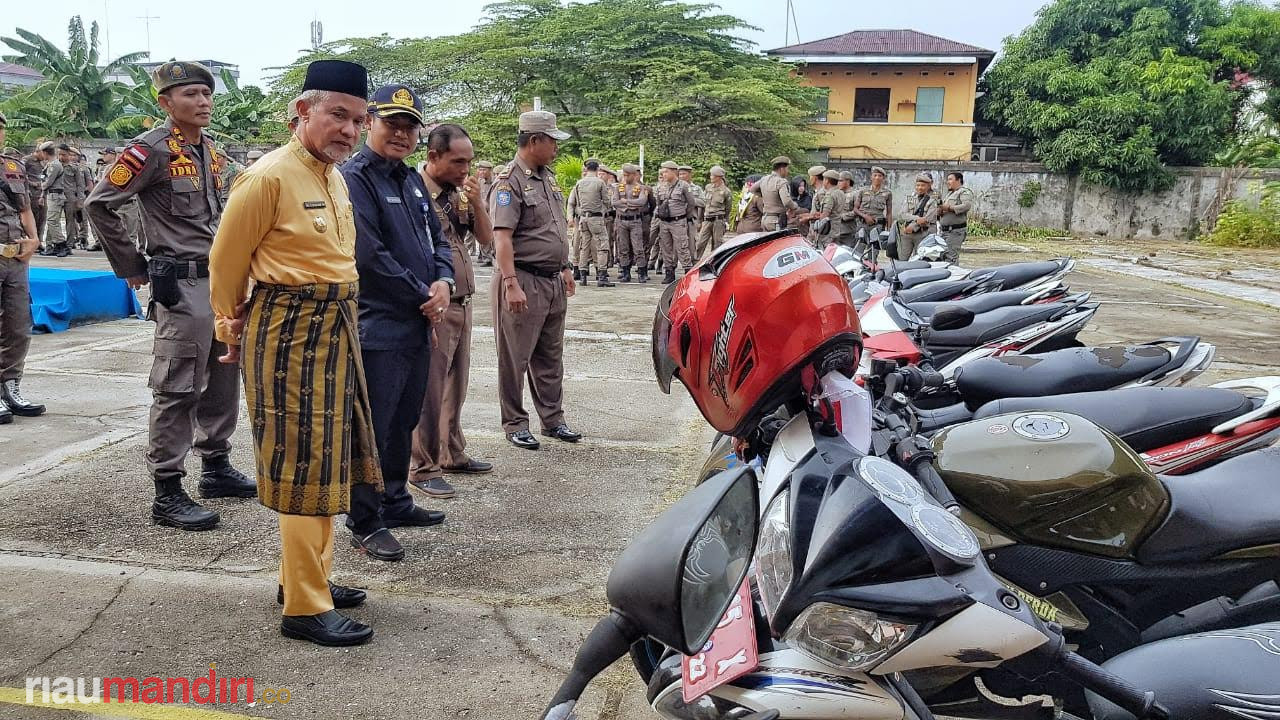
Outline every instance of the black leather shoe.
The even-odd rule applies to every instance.
[[[551,429],[543,429],[541,434],[545,436],[554,438],[565,442],[576,443],[582,438],[581,434],[573,431],[565,424],[561,424]]]
[[[366,600],[367,595],[363,590],[337,585],[330,582],[329,589],[334,606],[338,609],[352,608],[360,605]],[[283,586],[278,585],[277,598],[277,604],[284,604]]]
[[[153,503],[152,514],[154,523],[190,531],[208,530],[216,526],[220,519],[219,514],[200,505],[190,498],[184,490],[156,497]]]
[[[412,510],[405,515],[393,517],[384,517],[384,523],[388,528],[401,527],[428,527],[442,523],[445,518],[445,513],[414,506]]]
[[[14,416],[2,399],[0,399],[0,425],[11,424],[14,420]]]
[[[615,287],[615,284],[609,280],[608,273],[603,271],[597,275],[597,287]]]
[[[638,283],[648,283],[649,281],[648,273],[647,269],[642,267],[638,272]]]
[[[508,433],[507,438],[512,444],[524,449],[532,450],[536,450],[540,448],[540,444],[538,440],[532,436],[529,430],[525,429],[514,432]]]
[[[630,266],[623,266],[620,270],[619,283],[631,283],[632,281],[631,270]]]
[[[281,634],[286,637],[308,641],[319,645],[335,647],[359,645],[369,641],[373,635],[373,628],[341,615],[334,609],[321,614],[312,616],[283,616],[280,628]]]
[[[203,498],[214,498],[227,497],[248,498],[257,497],[257,487],[255,483],[233,467],[227,456],[216,458],[202,458],[202,476],[198,486],[199,495]]]
[[[455,474],[487,474],[492,472],[494,466],[490,463],[473,459],[469,459],[465,465],[457,466],[447,466],[442,468],[446,473]]]
[[[676,277],[674,271],[671,269],[667,269],[664,274],[663,282],[666,284],[670,284],[676,282]]]
[[[19,380],[11,379],[0,382],[0,399],[14,415],[26,417],[35,417],[43,414],[46,409],[44,405],[36,405],[25,400],[21,394]]]
[[[372,558],[389,562],[400,561],[404,556],[404,549],[395,537],[391,534],[387,528],[383,528],[363,537],[353,532],[352,539],[352,546],[365,552]]]

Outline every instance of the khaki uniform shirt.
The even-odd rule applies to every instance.
[[[579,180],[571,191],[568,203],[570,216],[575,217],[582,213],[606,213],[611,207],[607,187],[604,181],[596,176],[588,176]]]
[[[975,198],[974,192],[962,184],[957,190],[945,192],[941,204],[952,204],[953,210],[942,213],[939,219],[939,224],[945,226],[967,223],[967,215],[972,208]]]
[[[81,187],[81,198],[86,199],[94,187],[97,181],[94,170],[88,163],[80,163]]]
[[[822,211],[826,213],[831,222],[829,235],[836,236],[846,235],[852,232],[851,226],[843,217],[849,206],[849,197],[842,191],[835,187],[824,190],[822,200]]]
[[[169,121],[135,139],[123,152],[107,173],[106,179],[95,187],[88,200],[87,211],[110,263],[118,276],[129,277],[146,274],[148,261],[136,248],[119,209],[135,195],[140,200],[147,241],[146,254],[188,261],[207,260],[223,209],[221,194],[221,157],[206,133],[199,145],[190,144]]]
[[[925,235],[930,232],[937,218],[939,202],[935,194],[929,193],[926,197],[914,194],[906,199],[902,214],[898,216],[898,221],[904,224],[914,221],[918,217],[924,218],[920,223],[921,228],[918,232]]]
[[[22,166],[21,158],[0,154],[0,181],[5,185],[0,190],[0,242],[6,243],[24,238],[27,234],[22,224],[21,213],[31,207],[26,173]]]
[[[76,194],[78,190],[78,176],[74,169],[74,163],[65,165],[55,158],[47,168],[44,188],[46,192],[53,191],[60,191],[67,197],[68,201],[76,199]]]
[[[45,165],[34,153],[23,156],[22,160],[27,186],[27,193],[33,205],[44,197]]]
[[[235,308],[246,296],[247,280],[292,286],[358,282],[355,258],[356,227],[354,213],[345,180],[335,165],[318,160],[295,137],[286,145],[268,153],[238,175],[209,256],[211,304],[217,317],[216,334],[221,342],[236,342],[225,322],[234,315]]]
[[[518,156],[513,162],[509,172],[500,174],[490,192],[488,203],[495,230],[508,229],[513,231],[512,242],[515,262],[535,267],[541,272],[556,272],[564,268],[568,262],[567,222],[565,214],[565,197],[556,183],[553,171],[547,167],[529,168]]]
[[[674,183],[660,182],[654,187],[654,196],[659,206],[666,201],[670,215],[674,218],[690,215],[696,208],[696,199],[689,183],[677,179]]]
[[[878,191],[867,186],[857,190],[853,196],[855,208],[870,215],[875,219],[891,217],[892,199],[892,193],[888,188],[883,186]]]
[[[795,209],[797,205],[790,195],[790,182],[775,172],[764,177],[752,187],[752,192],[761,196],[761,210],[764,215],[777,216],[785,215],[787,211]]]
[[[455,287],[451,297],[456,300],[471,296],[475,290],[474,272],[471,258],[466,248],[466,237],[474,225],[472,213],[469,206],[464,209],[459,189],[454,187],[446,189],[425,173],[421,174],[432,200],[432,204],[444,233],[449,242],[453,257],[453,267]]]
[[[704,219],[710,219],[714,218],[727,219],[730,212],[733,192],[726,184],[717,185],[713,183],[705,186],[704,191],[705,204],[704,213]]]
[[[649,203],[650,187],[639,182],[619,183],[616,188],[617,198],[615,208],[620,215],[638,216],[644,214]]]

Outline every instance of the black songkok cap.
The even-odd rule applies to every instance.
[[[358,64],[340,60],[320,60],[310,63],[307,67],[303,91],[316,90],[335,92],[353,96],[368,100],[368,74],[366,69]]]

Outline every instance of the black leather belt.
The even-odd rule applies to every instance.
[[[727,216],[723,215],[709,215],[702,218],[705,220],[720,220]]]
[[[579,212],[580,217],[603,217],[605,213],[601,212]]]
[[[640,214],[633,215],[622,215],[618,218],[624,221],[642,220],[644,216]]]
[[[610,217],[611,218],[616,216],[616,211],[612,211],[607,213],[606,212],[606,217]]]
[[[62,194],[64,191],[60,189],[50,189],[45,192],[50,193],[48,194],[57,193]]]
[[[176,279],[205,278],[209,277],[209,267],[207,261],[186,261],[174,259],[176,264],[175,275]]]
[[[673,222],[685,220],[688,216],[687,213],[686,215],[674,216],[670,218],[666,219],[658,218],[660,220],[667,222]]]
[[[545,278],[555,278],[559,276],[560,270],[549,270],[535,266],[531,264],[516,261],[514,264],[517,269],[533,275]]]
[[[967,222],[951,225],[941,225],[940,230],[944,232],[956,229],[959,229],[967,227]]]

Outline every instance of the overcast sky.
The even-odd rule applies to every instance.
[[[288,64],[310,45],[310,21],[322,21],[325,41],[387,33],[401,37],[439,36],[465,32],[481,19],[486,2],[479,0],[431,0],[408,6],[422,9],[406,13],[398,2],[380,5],[342,0],[312,0],[304,14],[281,3],[241,0],[176,5],[153,0],[53,0],[30,2],[9,0],[0,20],[0,34],[12,37],[17,26],[38,33],[65,48],[68,18],[79,13],[87,26],[96,19],[102,27],[102,53],[106,55],[108,40],[111,56],[148,49],[149,23],[151,59],[214,59],[239,65],[243,84],[259,83],[272,72],[267,68]],[[998,51],[1003,38],[1027,26],[1045,0],[991,0],[966,6],[940,0],[897,0],[886,2],[823,0],[794,0],[800,41],[809,41],[853,30],[910,28]],[[760,50],[786,45],[784,28],[787,0],[720,0],[721,8],[764,30],[748,37]],[[9,54],[8,46],[0,46],[0,54]],[[794,28],[789,41],[797,41]]]

